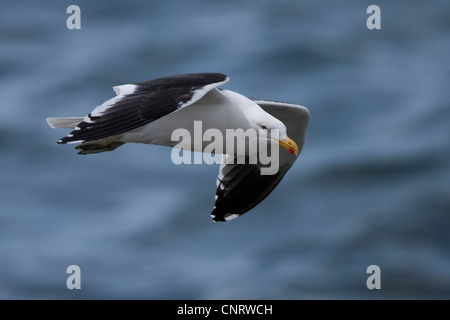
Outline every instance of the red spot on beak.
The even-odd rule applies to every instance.
[[[289,149],[290,154],[294,154],[295,152],[293,148],[291,146]]]

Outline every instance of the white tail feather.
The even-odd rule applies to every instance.
[[[84,118],[80,117],[50,117],[46,119],[46,120],[48,124],[51,128],[63,128],[74,129],[79,123],[83,121]]]

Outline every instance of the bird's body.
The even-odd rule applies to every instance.
[[[184,128],[194,135],[194,121],[202,121],[202,130],[215,129],[219,129],[225,138],[227,129],[236,128],[241,128],[245,130],[252,128],[246,117],[242,114],[256,112],[264,112],[256,103],[233,91],[225,90],[212,89],[200,100],[186,108],[181,109],[175,113],[172,113],[146,125],[122,134],[118,140],[122,142],[135,142],[140,143],[182,147],[186,150],[202,152],[208,143],[204,140],[202,145],[195,145],[179,144],[163,132],[172,132],[177,129]]]
[[[261,163],[229,164],[222,164],[219,174],[215,208],[212,214],[214,221],[226,221],[245,213],[266,197],[275,187],[294,162],[302,148],[310,113],[306,108],[298,105],[262,100],[251,99],[232,91],[217,88],[230,80],[224,74],[204,73],[171,76],[140,83],[113,87],[117,95],[96,108],[84,118],[48,118],[47,121],[52,128],[70,128],[74,131],[57,142],[61,144],[80,143],[76,148],[80,150],[79,154],[86,154],[110,151],[126,143],[140,143],[161,145],[180,148],[193,151],[203,151],[210,142],[202,140],[179,141],[173,140],[172,133],[179,128],[195,135],[195,123],[201,121],[203,133],[209,129],[216,129],[226,138],[229,129],[262,130],[276,129],[280,136],[276,139],[280,146],[280,166],[276,174],[269,176],[260,175]],[[230,152],[224,146],[223,151],[230,157],[249,157],[248,149]],[[297,144],[287,137],[287,132],[296,140]]]

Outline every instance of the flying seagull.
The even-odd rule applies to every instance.
[[[258,160],[256,163],[232,161],[223,161],[220,167],[217,182],[215,206],[211,214],[213,221],[229,221],[245,213],[261,202],[277,185],[296,160],[303,146],[309,119],[308,108],[295,104],[248,98],[235,92],[217,88],[230,80],[226,75],[218,73],[196,73],[169,76],[139,83],[129,84],[113,87],[116,96],[97,107],[85,117],[50,117],[46,119],[50,127],[73,129],[68,135],[59,140],[58,144],[78,143],[79,154],[90,154],[113,150],[128,142],[162,145],[175,147],[177,142],[171,140],[171,135],[177,128],[184,128],[192,133],[194,121],[202,121],[203,129],[214,128],[225,134],[227,129],[249,129],[262,130],[277,129],[279,133],[277,141],[279,147],[279,171],[272,175],[262,175],[260,170],[263,166]],[[191,151],[203,151],[204,145],[191,145]],[[245,157],[249,154],[224,154],[224,157]]]

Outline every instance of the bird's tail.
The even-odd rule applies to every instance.
[[[99,153],[107,151],[111,151],[119,147],[125,143],[115,140],[119,137],[116,135],[108,138],[90,141],[84,141],[76,146],[76,149],[79,150],[78,154],[90,154]],[[46,119],[48,125],[52,128],[62,128],[75,129],[76,126],[83,121],[84,118],[80,117],[50,117]]]
[[[46,120],[48,124],[51,128],[63,128],[74,129],[78,124],[82,122],[84,118],[82,117],[50,117],[46,119]]]

